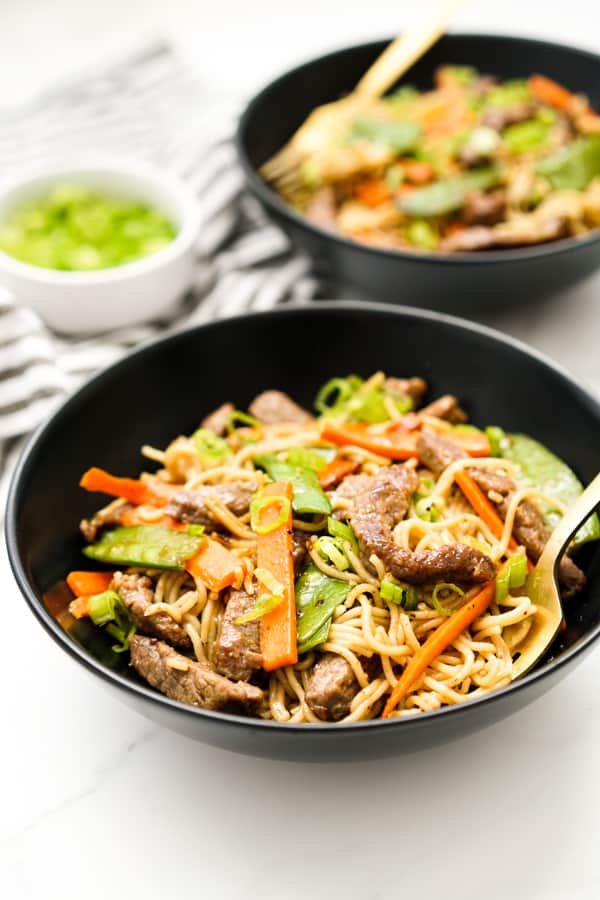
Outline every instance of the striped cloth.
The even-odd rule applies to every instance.
[[[197,248],[197,268],[194,287],[169,321],[156,321],[95,337],[62,339],[49,331],[34,312],[18,305],[15,298],[0,289],[0,522],[4,511],[8,478],[25,435],[45,419],[64,397],[97,369],[107,366],[133,346],[165,330],[184,328],[218,317],[267,308],[286,301],[307,302],[319,295],[321,286],[311,274],[307,259],[291,250],[285,235],[266,220],[255,201],[245,193],[231,138],[239,109],[231,98],[210,94],[169,48],[163,43],[149,47],[120,63],[90,73],[46,93],[24,108],[0,112],[0,172],[7,177],[42,160],[73,158],[90,151],[116,154],[123,152],[168,168],[187,181],[200,202],[203,225]]]

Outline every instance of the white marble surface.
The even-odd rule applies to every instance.
[[[207,748],[156,727],[119,704],[50,642],[26,609],[12,581],[3,545],[0,551],[0,589],[6,638],[3,648],[3,715],[0,736],[0,893],[6,898],[72,898],[210,896],[272,900],[310,896],[374,900],[391,897],[556,900],[600,896],[600,858],[597,851],[600,790],[598,771],[600,653],[596,653],[553,692],[523,712],[475,737],[409,758],[358,765],[305,766],[252,760]],[[344,42],[392,32],[407,20],[401,5],[375,0],[360,10],[338,0],[296,3],[183,0],[106,0],[86,4],[71,0],[2,0],[0,46],[0,104],[15,100],[72,71],[158,34],[168,34],[210,83],[244,94],[295,59]],[[547,306],[494,317],[493,323],[547,351],[600,392],[598,341],[600,278]],[[598,1],[499,3],[473,3],[458,22],[466,28],[536,33],[600,49]]]

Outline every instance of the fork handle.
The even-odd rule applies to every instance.
[[[600,472],[570,507],[554,529],[544,548],[537,565],[541,568],[552,565],[552,560],[556,564],[569,541],[579,528],[600,504]]]
[[[433,16],[427,17],[425,21],[390,43],[357,84],[354,93],[365,99],[372,99],[380,97],[442,36],[455,12],[465,4],[466,0],[441,0]]]

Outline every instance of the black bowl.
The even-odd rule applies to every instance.
[[[387,43],[383,41],[347,48],[310,61],[290,71],[268,85],[248,105],[240,121],[237,134],[238,152],[250,191],[297,245],[314,259],[317,269],[330,277],[333,289],[349,291],[352,295],[475,315],[496,306],[541,300],[586,277],[600,266],[600,229],[582,238],[570,238],[529,248],[447,255],[393,251],[368,247],[314,226],[280,199],[258,174],[259,167],[285,144],[313,108],[348,93]],[[600,108],[600,55],[549,42],[496,35],[454,34],[446,36],[412,68],[404,80],[421,88],[431,87],[434,70],[443,63],[467,64],[502,78],[523,78],[537,71],[556,79],[574,91],[587,94],[594,107]]]
[[[17,582],[29,606],[55,642],[124,701],[152,719],[199,740],[237,752],[276,758],[335,760],[387,756],[424,747],[470,733],[512,713],[545,692],[582,659],[600,633],[600,570],[592,564],[588,589],[568,613],[568,627],[552,658],[524,679],[483,699],[404,720],[347,725],[291,726],[199,710],[167,699],[147,686],[107,648],[100,633],[90,625],[66,634],[60,623],[66,600],[61,594],[44,603],[44,593],[70,569],[82,567],[78,520],[98,507],[98,499],[77,487],[81,473],[93,463],[116,473],[135,474],[143,465],[138,451],[143,442],[163,447],[174,435],[191,432],[205,413],[229,398],[243,408],[259,390],[276,385],[309,406],[318,387],[332,375],[357,370],[365,375],[381,368],[393,374],[420,374],[429,380],[432,396],[448,391],[460,395],[475,422],[497,424],[534,435],[568,460],[585,482],[597,473],[600,438],[600,405],[562,371],[528,348],[495,332],[445,316],[395,307],[354,303],[325,303],[311,307],[269,312],[216,322],[148,344],[98,375],[71,397],[33,437],[14,477],[9,498],[6,525],[9,556]]]

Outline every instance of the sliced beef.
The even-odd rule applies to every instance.
[[[420,404],[427,390],[427,382],[423,379],[419,377],[402,378],[388,377],[385,383],[385,387],[390,391],[405,395],[412,399],[415,407]]]
[[[306,218],[317,226],[331,230],[337,230],[337,208],[335,190],[330,186],[324,186],[319,189],[313,194],[304,211]]]
[[[460,424],[467,421],[467,416],[460,406],[456,397],[452,395],[443,395],[418,411],[421,413],[446,420],[454,424]]]
[[[411,496],[418,486],[418,477],[414,470],[399,466],[390,466],[369,477],[369,482],[362,482],[365,488],[354,496],[352,509],[348,513],[350,521],[359,541],[363,557],[367,560],[375,553],[395,577],[413,584],[420,584],[438,581],[480,582],[493,578],[496,570],[492,561],[478,550],[463,544],[446,545],[435,550],[414,551],[401,548],[393,541],[392,532],[394,527],[405,515],[410,503]]]
[[[330,653],[325,653],[314,666],[311,672],[305,694],[305,700],[308,706],[317,717],[325,721],[338,721],[349,714],[351,702],[359,689],[359,685],[350,666],[341,655]]]
[[[217,673],[209,666],[189,659],[162,641],[134,634],[130,640],[132,665],[146,681],[171,699],[205,709],[229,712],[251,712],[259,705],[263,698],[263,692],[256,686],[243,682],[234,682]]]
[[[309,533],[297,529],[292,530],[292,551],[295,575],[298,575],[303,567],[308,555],[308,549]]]
[[[184,628],[166,613],[160,612],[149,616],[145,614],[149,606],[155,602],[153,584],[149,577],[135,573],[126,574],[121,572],[116,572],[113,577],[112,586],[117,592],[129,610],[134,624],[137,630],[145,635],[159,638],[174,646],[186,649],[191,648],[191,641]]]
[[[117,503],[113,503],[95,513],[91,519],[82,519],[80,523],[80,530],[86,540],[90,543],[95,541],[102,530],[108,527],[117,527],[121,522],[121,518],[124,512],[132,507],[125,499]]]
[[[462,218],[467,225],[495,225],[504,219],[506,212],[506,191],[501,188],[490,192],[476,191],[469,192],[465,198],[462,213]]]
[[[531,502],[524,500],[518,506],[515,515],[513,534],[517,542],[525,547],[528,555],[534,563],[538,560],[549,537],[550,533],[538,508]],[[419,435],[417,447],[422,462],[437,475],[455,460],[465,458],[466,454],[459,448],[440,437],[429,432],[423,432]],[[473,467],[469,469],[469,473],[486,495],[495,505],[501,518],[505,519],[510,500],[518,486],[513,480],[502,474],[486,469]],[[559,566],[559,581],[563,598],[569,599],[584,588],[585,575],[568,556],[563,556]]]
[[[313,420],[313,416],[297,404],[286,394],[277,390],[267,390],[256,397],[249,406],[249,413],[265,425],[281,424],[294,424],[303,425]]]
[[[201,424],[201,428],[212,430],[216,435],[221,436],[226,433],[229,420],[231,414],[234,410],[234,405],[228,402],[221,405],[206,417],[204,419]]]
[[[255,598],[242,591],[231,590],[228,596],[213,654],[213,664],[219,673],[235,681],[248,681],[256,671],[262,667],[262,656],[260,648],[260,622],[256,620],[238,624],[235,620],[251,610],[255,603]]]
[[[207,528],[218,530],[223,530],[223,526],[214,516],[206,504],[206,499],[213,497],[238,517],[244,515],[248,512],[251,500],[257,486],[249,482],[232,483],[213,485],[204,485],[192,490],[182,489],[176,492],[165,509],[166,513],[186,523],[199,524]]]
[[[498,132],[502,132],[508,126],[529,120],[535,115],[537,107],[535,103],[531,102],[523,102],[507,106],[498,106],[490,107],[484,114],[481,120],[481,124],[493,129]]]

